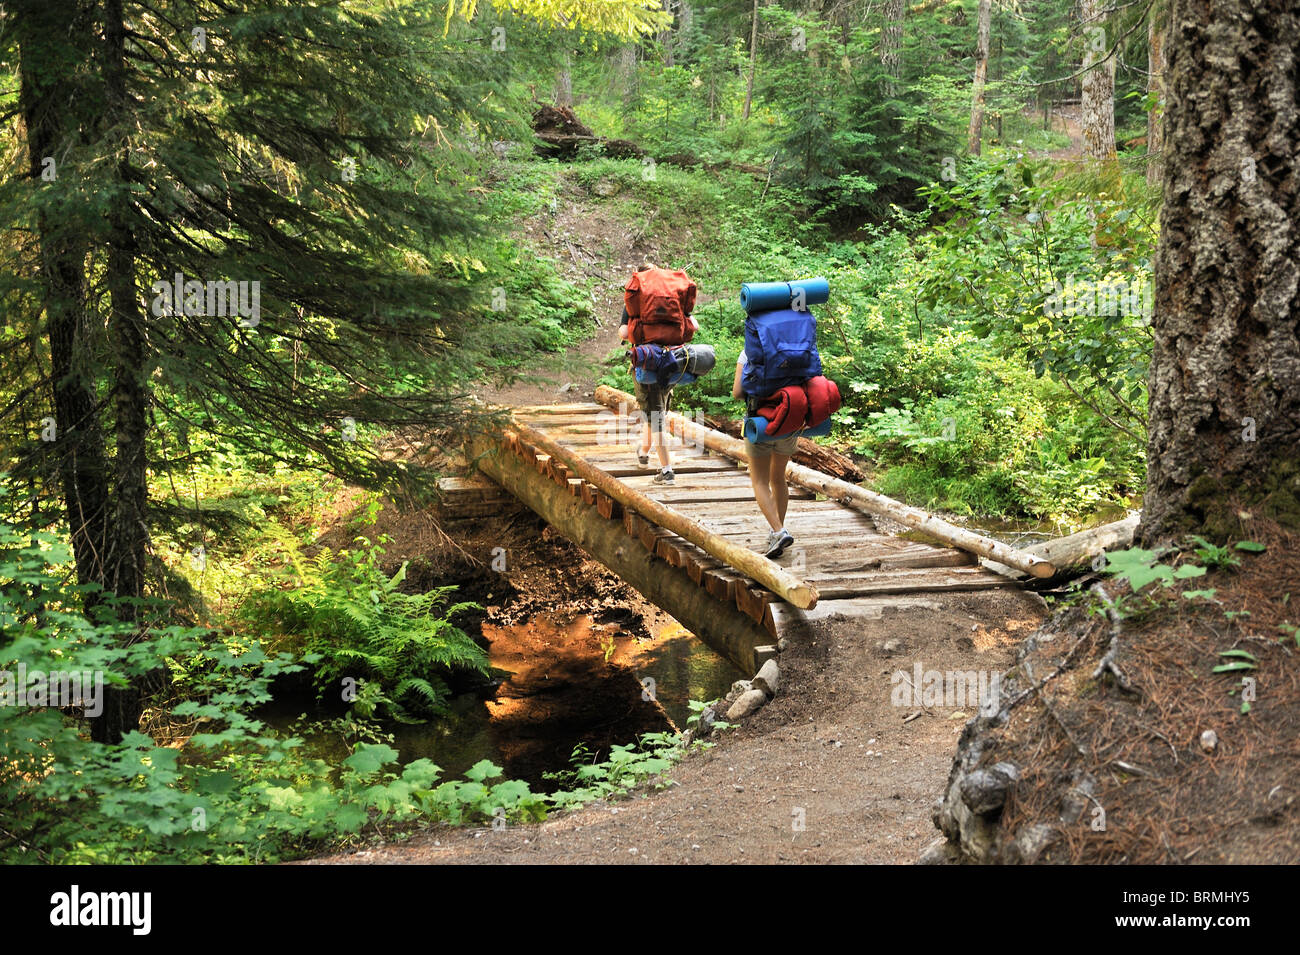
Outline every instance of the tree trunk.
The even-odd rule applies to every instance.
[[[758,21],[759,0],[753,0],[750,43],[750,62],[748,74],[746,80],[746,88],[742,114],[742,120],[748,120],[751,112],[753,90],[756,68]]]
[[[123,199],[109,210],[106,281],[110,305],[109,336],[114,346],[115,378],[113,394],[116,434],[116,455],[114,465],[114,504],[105,569],[106,587],[121,598],[144,597],[149,530],[146,441],[148,400],[145,322],[137,287],[136,244],[130,203]],[[110,0],[105,4],[104,65],[109,135],[119,140],[114,144],[119,157],[115,171],[124,196],[130,194],[125,187],[133,178],[130,162],[129,128],[132,109],[126,82],[125,20],[121,0]],[[104,712],[92,727],[92,739],[115,744],[127,733],[137,730],[143,707],[143,691],[138,683],[124,688],[105,688]],[[122,612],[133,615],[137,625],[144,626],[139,607],[127,607]]]
[[[968,135],[968,151],[973,155],[980,155],[981,145],[985,90],[989,53],[989,38],[991,22],[991,0],[978,0],[976,63],[974,74],[971,117]]]
[[[1227,0],[1215,5],[1175,0],[1170,15],[1164,140],[1167,154],[1164,201],[1155,271],[1154,348],[1149,379],[1151,428],[1148,449],[1148,482],[1139,537],[1146,544],[1177,539],[1191,530],[1223,539],[1243,532],[1238,510],[1300,526],[1300,471],[1295,450],[1300,446],[1300,223],[1300,99],[1297,95],[1296,52],[1300,47],[1300,12],[1292,0]]]
[[[564,55],[563,65],[557,74],[555,105],[563,107],[573,107],[571,55],[567,50]]]
[[[47,337],[51,360],[51,396],[56,429],[53,450],[79,583],[103,585],[109,511],[106,450],[97,415],[85,269],[86,237],[68,226],[58,227],[59,217],[41,216],[36,221],[40,266],[38,275],[45,303]],[[70,22],[66,11],[37,2],[18,10],[14,22],[19,47],[20,95],[32,180],[39,181],[45,157],[63,161],[78,138],[75,115],[66,105],[80,99],[72,65],[59,69],[60,60],[89,61],[90,50],[74,51],[68,39],[90,37],[93,32],[83,13]]]
[[[1161,116],[1164,106],[1163,74],[1165,69],[1164,52],[1164,32],[1166,27],[1164,12],[1154,7],[1148,12],[1148,94],[1151,101],[1148,113],[1147,132],[1147,161],[1146,178],[1149,185],[1157,188],[1162,180],[1163,171],[1162,148],[1162,127]]]
[[[627,43],[621,49],[618,57],[617,68],[622,99],[625,109],[630,110],[632,105],[636,82],[637,56],[637,47],[631,43]]]
[[[885,23],[882,29],[880,45],[880,59],[887,77],[885,89],[887,95],[894,98],[898,93],[901,70],[901,55],[905,7],[904,0],[887,0],[885,7]]]
[[[670,23],[668,27],[656,35],[656,41],[660,44],[662,51],[662,64],[669,67],[676,65],[673,47],[674,24]],[[661,9],[671,15],[673,5],[672,0],[661,0]]]
[[[1081,97],[1082,129],[1086,156],[1104,161],[1117,159],[1114,120],[1114,88],[1115,56],[1108,55],[1110,38],[1104,29],[1106,17],[1104,0],[1081,0],[1081,17],[1085,41],[1081,81]]]

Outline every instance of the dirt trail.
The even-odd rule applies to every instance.
[[[646,259],[657,261],[662,254],[658,241],[645,235],[640,225],[621,218],[613,209],[569,184],[562,190],[553,211],[548,210],[523,222],[521,230],[523,239],[533,248],[556,261],[559,273],[579,284],[590,278],[596,280],[592,304],[600,327],[592,336],[562,356],[553,357],[523,371],[519,380],[509,385],[486,387],[481,396],[487,401],[505,404],[542,404],[582,400],[590,395],[619,343],[617,333],[622,307],[623,289],[629,275]]]

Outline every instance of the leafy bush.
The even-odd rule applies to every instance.
[[[100,671],[107,683],[118,685],[166,665],[179,700],[154,705],[150,725],[169,727],[177,739],[165,747],[141,731],[128,734],[120,745],[105,745],[86,739],[84,718],[74,709],[24,705],[16,698],[0,706],[0,863],[273,862],[338,843],[371,823],[393,824],[416,818],[457,822],[499,817],[537,818],[542,803],[521,782],[484,786],[494,767],[476,766],[469,784],[454,780],[436,785],[440,769],[426,759],[392,769],[398,753],[387,745],[361,742],[339,767],[301,755],[299,738],[279,738],[246,714],[268,700],[271,679],[302,668],[285,653],[268,656],[257,646],[225,645],[204,629],[165,625],[159,607],[150,608],[155,619],[143,638],[126,648],[121,639],[136,629],[112,619],[116,600],[99,596],[102,612],[94,621],[76,608],[88,591],[64,582],[70,558],[66,546],[52,535],[22,533],[0,524],[0,670],[6,674],[61,671]]]
[[[666,772],[681,755],[680,737],[672,732],[644,733],[635,744],[612,745],[609,756],[604,762],[594,762],[590,748],[580,743],[571,756],[572,769],[543,775],[560,784],[561,790],[551,797],[556,807],[567,808],[590,801],[623,794],[643,782]]]
[[[1138,178],[1115,182],[1060,175],[1014,155],[994,162],[968,162],[957,182],[928,189],[933,213],[946,219],[930,254],[936,266],[923,284],[925,301],[954,308],[969,316],[971,330],[989,340],[1005,354],[1026,362],[1039,377],[1050,373],[1080,403],[1138,442],[1145,441],[1145,383],[1152,338],[1149,324],[1151,268],[1156,239],[1154,199]]]

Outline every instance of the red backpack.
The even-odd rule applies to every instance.
[[[634,274],[626,285],[624,300],[629,317],[628,328],[628,339],[634,346],[650,343],[665,346],[683,345],[694,336],[688,318],[695,303],[696,285],[683,271],[652,268]]]

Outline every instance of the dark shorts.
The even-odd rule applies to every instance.
[[[634,394],[638,407],[654,430],[662,433],[665,429],[665,417],[669,409],[669,403],[672,390],[671,386],[665,387],[655,384],[643,384],[637,380],[634,389]]]

